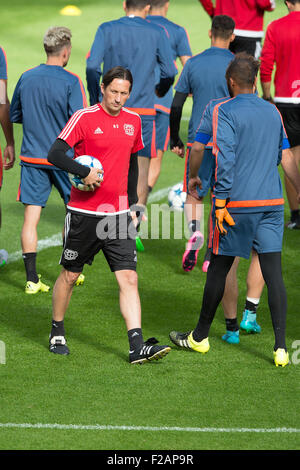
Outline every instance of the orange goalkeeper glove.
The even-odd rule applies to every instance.
[[[226,200],[224,199],[216,199],[215,204],[215,213],[216,225],[217,229],[220,234],[221,235],[225,235],[227,234],[227,230],[223,227],[223,222],[225,221],[231,226],[235,225],[235,223],[233,219],[229,213],[226,207]]]

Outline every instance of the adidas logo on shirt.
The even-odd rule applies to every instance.
[[[94,134],[103,134],[103,132],[99,126],[94,132]]]

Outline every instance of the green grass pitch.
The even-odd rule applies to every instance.
[[[51,319],[51,293],[26,297],[23,291],[25,279],[23,262],[19,257],[0,271],[0,340],[6,344],[6,364],[0,364],[0,449],[113,449],[117,450],[240,449],[299,449],[299,375],[298,355],[293,346],[300,338],[299,317],[299,233],[286,230],[284,235],[283,268],[288,297],[287,344],[294,363],[283,369],[275,368],[272,362],[273,334],[265,289],[257,315],[263,331],[260,335],[242,335],[240,345],[231,346],[221,341],[224,330],[223,309],[218,310],[210,335],[211,350],[206,356],[173,348],[165,360],[141,366],[130,366],[127,361],[128,349],[126,330],[119,311],[117,285],[102,255],[97,256],[93,266],[85,268],[86,284],[75,289],[65,322],[66,334],[71,351],[69,357],[58,357],[48,352],[48,337]],[[73,31],[73,50],[68,68],[82,77],[85,84],[85,58],[100,22],[123,16],[121,0],[76,0],[69,2],[81,7],[82,15],[78,17],[62,17],[58,12],[68,3],[64,0],[39,1],[35,0],[12,0],[1,6],[0,43],[8,53],[9,97],[22,71],[45,61],[41,38],[50,25],[66,25]],[[146,251],[139,255],[138,270],[143,316],[144,337],[156,336],[162,344],[169,343],[168,334],[173,328],[184,331],[194,327],[199,314],[205,278],[201,270],[202,253],[199,254],[199,264],[192,273],[184,274],[180,263],[186,240],[145,240]],[[20,169],[17,161],[14,169],[6,173],[1,194],[3,218],[0,245],[15,255],[20,249],[20,233],[23,217],[23,208],[16,200]],[[209,47],[208,32],[210,21],[197,0],[171,0],[169,18],[188,28],[194,55]],[[61,233],[64,217],[63,205],[57,193],[53,192],[39,224],[39,240],[47,239]],[[38,256],[38,270],[52,287],[58,275],[61,246],[41,250]],[[162,173],[155,192],[182,180],[184,162],[168,151],[164,158]],[[246,289],[246,276],[249,262],[242,259],[239,269],[239,320],[243,307]],[[41,428],[3,427],[4,423],[43,425],[60,424],[66,426],[59,430],[50,426]],[[278,2],[276,12],[266,15],[266,23],[287,13],[283,2]],[[22,135],[20,126],[15,126],[16,154],[19,155]],[[188,100],[184,108],[184,117],[188,118],[192,102]],[[182,138],[187,138],[187,120],[182,123]],[[283,432],[282,428],[293,430],[298,432]],[[84,429],[83,425],[100,427]],[[209,205],[207,200],[205,207],[207,215]],[[207,427],[211,432],[199,432]],[[166,197],[159,202],[166,203]]]

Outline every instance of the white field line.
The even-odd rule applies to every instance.
[[[53,247],[56,246],[62,246],[62,233],[59,233],[38,241],[38,251],[41,251],[47,248]],[[9,254],[7,263],[11,263],[17,261],[22,258],[22,251],[20,250]]]
[[[38,252],[48,248],[58,246],[62,246],[62,233],[58,233],[44,239],[38,241]],[[148,200],[149,203],[158,202],[166,196],[173,185],[172,186],[164,188],[155,192],[150,194]],[[8,259],[7,263],[11,263],[20,260],[22,257],[22,252],[23,251],[19,250],[8,255]]]
[[[108,431],[112,430],[119,431],[139,431],[162,432],[183,432],[206,433],[299,433],[300,429],[294,428],[234,428],[202,427],[204,428],[196,427],[173,427],[149,426],[103,425],[82,425],[68,424],[46,423],[48,424],[38,423],[34,424],[30,423],[0,423],[0,428],[11,428],[34,429],[47,429],[70,430],[81,430],[104,431]]]
[[[158,202],[159,201],[168,195],[169,191],[173,186],[172,184],[171,186],[164,188],[153,193],[150,193],[149,197],[148,198],[148,203]],[[175,182],[174,184],[176,184]]]

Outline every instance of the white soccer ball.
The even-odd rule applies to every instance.
[[[187,193],[183,191],[183,183],[178,183],[172,187],[168,194],[168,203],[171,209],[174,210],[182,211],[183,210],[186,199]]]
[[[75,158],[75,161],[81,164],[90,168],[97,168],[103,170],[102,164],[101,163],[97,158],[87,155],[83,155]],[[69,179],[73,187],[82,191],[92,191],[93,189],[91,185],[86,185],[78,175],[73,175],[75,174],[68,173]],[[100,175],[99,173],[100,180],[103,181],[103,177],[104,175],[102,172]]]

